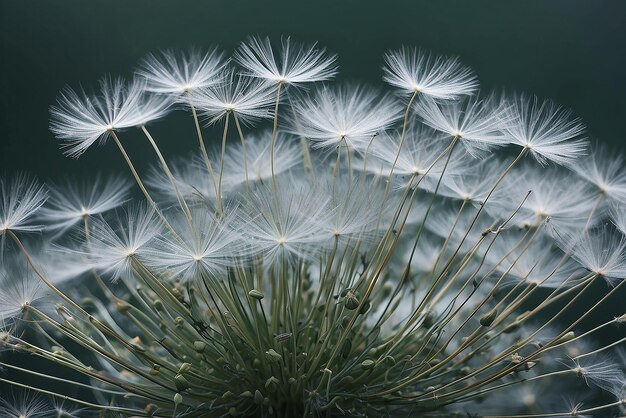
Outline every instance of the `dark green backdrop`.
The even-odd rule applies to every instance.
[[[90,150],[78,162],[63,157],[47,128],[48,108],[64,84],[91,86],[103,74],[130,74],[136,61],[147,52],[163,48],[201,47],[218,44],[229,51],[249,34],[266,34],[276,38],[283,34],[307,41],[317,40],[340,56],[341,78],[378,83],[381,75],[381,55],[386,49],[405,44],[419,46],[437,53],[458,55],[476,70],[485,89],[501,88],[533,92],[542,97],[550,97],[571,108],[586,121],[591,136],[626,150],[623,120],[626,115],[626,1],[578,0],[384,0],[284,1],[260,0],[0,0],[0,172],[27,171],[45,178],[121,168],[123,163],[113,146]],[[154,127],[167,153],[181,153],[193,138],[191,124],[184,120]],[[143,141],[130,141],[130,153],[148,152]]]

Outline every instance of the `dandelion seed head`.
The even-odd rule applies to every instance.
[[[268,80],[276,83],[297,85],[305,83],[328,80],[336,74],[336,55],[327,55],[324,49],[317,48],[316,44],[308,45],[299,44],[291,41],[290,37],[282,38],[280,48],[276,50],[273,48],[269,38],[253,37],[243,42],[233,58],[243,67],[243,74],[252,77]]]

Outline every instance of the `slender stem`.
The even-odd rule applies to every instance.
[[[221,198],[222,194],[222,190],[223,172],[225,156],[226,142],[228,130],[229,123],[230,111],[226,113],[226,117],[224,127],[222,138],[221,156],[220,163],[220,167],[218,185],[218,197],[219,195],[218,204],[220,213],[223,213],[223,208]]]
[[[167,228],[177,237],[180,239],[176,233],[174,229],[169,222],[162,213],[156,203],[150,195],[138,174],[133,164],[125,150],[121,142],[115,132],[111,131],[112,137],[120,150],[130,169],[132,174],[141,190],[144,195],[151,206]]]
[[[152,136],[144,125],[141,125],[141,128],[154,150],[160,162],[165,173],[168,178],[177,197],[178,202],[186,216],[188,221],[191,222],[192,218],[190,210],[186,202],[183,197],[180,193],[176,185],[176,181],[171,171],[160,150]]]
[[[249,189],[249,175],[248,171],[247,152],[244,137],[237,114],[236,112],[233,112],[234,119],[240,140],[242,148],[244,168],[245,177],[246,185],[246,191],[250,190]]]
[[[272,134],[271,141],[271,174],[274,194],[276,192],[275,175],[275,154],[275,144],[277,131],[278,121],[278,113],[280,100],[280,96],[283,83],[284,82],[280,81],[277,88],[276,100],[274,112],[274,117]]]
[[[203,158],[205,164],[209,173],[216,195],[218,202],[221,198],[218,194],[217,182],[212,168],[204,142],[196,110],[190,97],[189,99],[189,103],[192,113],[195,125],[200,148]]]

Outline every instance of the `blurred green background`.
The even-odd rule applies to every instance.
[[[120,169],[124,163],[113,146],[91,149],[77,161],[63,157],[55,140],[48,130],[48,109],[64,85],[92,87],[105,74],[131,75],[135,63],[147,52],[167,48],[181,49],[219,45],[229,52],[249,34],[264,34],[277,39],[282,35],[291,35],[298,40],[317,41],[339,55],[341,78],[380,84],[382,56],[385,50],[405,44],[425,48],[436,53],[458,55],[462,61],[475,69],[485,90],[500,89],[532,92],[541,97],[549,97],[570,108],[587,123],[590,136],[626,150],[623,122],[626,115],[626,1],[620,0],[384,0],[285,1],[263,0],[58,0],[0,0],[0,165],[6,174],[20,169],[46,178]],[[183,119],[155,126],[157,138],[168,155],[180,154],[194,145],[193,127],[183,114]],[[137,133],[131,132],[126,135],[130,152],[141,164],[153,160],[145,140],[130,141]]]

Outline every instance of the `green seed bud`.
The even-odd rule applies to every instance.
[[[556,340],[554,344],[557,345],[571,340],[576,337],[576,335],[574,331],[570,331],[568,332]]]
[[[253,396],[253,394],[249,391],[245,391],[243,392],[238,396],[245,398],[252,398]]]
[[[278,389],[280,381],[276,378],[276,377],[272,376],[266,381],[265,386],[265,388],[270,392],[274,392]]]
[[[183,396],[179,393],[176,393],[173,398],[175,405],[176,405],[180,404],[183,400]]]
[[[183,294],[179,288],[175,287],[171,289],[171,291],[172,295],[182,302],[184,301],[184,297]]]
[[[187,372],[191,369],[191,364],[187,363],[183,363],[180,367],[178,372],[179,374],[183,374]]]
[[[224,392],[222,396],[223,399],[229,398],[233,396],[234,394],[229,389],[228,391]]]
[[[123,301],[117,301],[115,305],[116,305],[116,309],[121,313],[125,313],[130,307],[131,306],[127,303]]]
[[[159,374],[160,370],[160,365],[154,363],[149,372],[149,374],[155,376]]]
[[[368,301],[366,301],[363,305],[359,311],[359,314],[363,315],[368,312],[371,306],[371,303]]]
[[[426,313],[423,320],[422,325],[425,328],[429,328],[433,326],[435,321],[435,316],[432,311],[428,310]]]
[[[358,299],[354,294],[350,292],[346,297],[345,300],[345,305],[346,309],[351,310],[357,309],[360,303]]]
[[[259,390],[256,390],[254,396],[254,400],[255,404],[260,405],[264,404],[263,403],[264,398],[262,394]]]
[[[195,341],[193,344],[196,352],[201,353],[205,350],[206,346],[206,343],[202,341]]]
[[[232,416],[238,416],[239,414],[237,408],[233,407],[229,408],[229,414]]]
[[[154,309],[158,311],[162,311],[164,306],[163,307],[163,302],[159,299],[158,299],[153,302]]]
[[[178,391],[181,392],[189,388],[189,383],[186,378],[182,375],[181,374],[177,374],[174,379],[175,385]]]
[[[273,349],[269,349],[269,350],[265,352],[266,359],[270,362],[274,363],[278,363],[282,360],[282,356]]]
[[[261,300],[264,298],[264,294],[261,291],[254,289],[250,291],[249,291],[248,295],[252,298],[257,300]]]
[[[493,322],[496,319],[498,311],[494,308],[485,314],[480,318],[480,325],[484,326],[485,327],[489,327]]]
[[[366,360],[365,360],[361,363],[361,367],[365,370],[368,370],[373,369],[376,363],[372,360],[368,359]]]

